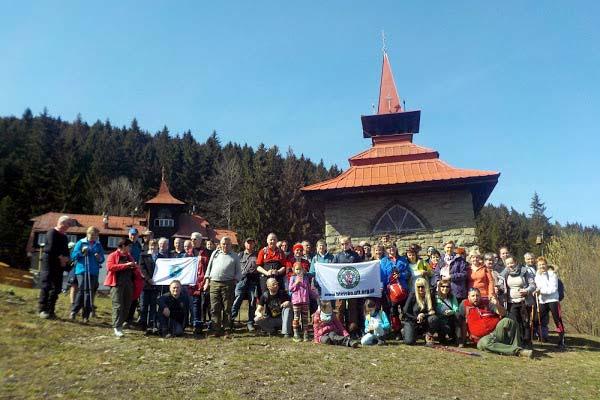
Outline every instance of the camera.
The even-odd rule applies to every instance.
[[[88,251],[89,247],[88,249],[88,246],[84,246],[82,249],[82,254],[87,255]]]

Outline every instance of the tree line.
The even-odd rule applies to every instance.
[[[237,232],[239,238],[251,237],[264,238],[271,230],[293,241],[304,239],[315,241],[324,234],[324,219],[321,204],[308,203],[299,190],[303,186],[337,176],[341,173],[337,166],[326,167],[321,159],[317,164],[303,155],[297,156],[290,147],[283,155],[277,146],[268,147],[261,143],[255,150],[246,144],[228,143],[223,145],[214,131],[202,143],[188,130],[182,134],[171,134],[166,126],[154,134],[142,130],[134,118],[129,127],[114,127],[109,120],[89,125],[78,116],[72,123],[49,115],[46,110],[35,117],[28,108],[21,117],[0,117],[0,252],[0,260],[16,265],[27,265],[24,251],[30,230],[30,218],[51,211],[70,213],[122,215],[143,215],[143,202],[154,196],[159,188],[163,166],[171,194],[188,204],[189,210],[207,218],[214,227],[228,228]],[[486,205],[475,219],[480,248],[484,251],[496,251],[502,245],[508,245],[513,253],[520,257],[527,251],[540,252],[553,236],[564,231],[600,234],[598,227],[586,227],[580,224],[551,224],[544,205],[536,192],[532,199],[530,215],[503,206]],[[536,244],[536,238],[544,233],[543,245]]]
[[[301,187],[339,175],[340,171],[336,166],[326,167],[323,161],[316,163],[302,155],[296,155],[290,147],[283,155],[278,147],[261,144],[256,148],[235,143],[221,144],[216,132],[209,134],[204,142],[200,142],[188,131],[173,136],[166,127],[153,134],[142,130],[134,118],[129,127],[115,127],[107,120],[89,125],[78,116],[73,122],[64,121],[59,117],[50,116],[46,110],[36,117],[28,108],[20,118],[0,117],[0,258],[26,265],[24,251],[30,230],[29,219],[49,211],[69,213],[123,215],[143,215],[143,202],[154,196],[159,188],[163,168],[171,194],[188,204],[189,210],[207,218],[212,226],[235,230],[241,239],[248,236],[263,238],[272,230],[292,240],[319,239],[324,229],[324,218],[317,204],[309,206],[300,191]]]

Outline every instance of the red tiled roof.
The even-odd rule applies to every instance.
[[[408,135],[399,135],[395,138],[388,137],[383,140],[375,138],[373,147],[348,159],[351,167],[339,176],[332,179],[304,187],[301,191],[310,192],[356,188],[379,187],[387,185],[397,185],[464,180],[469,180],[473,178],[488,178],[497,180],[499,173],[492,171],[486,171],[455,168],[440,160],[438,152],[412,143]]]
[[[375,164],[389,162],[412,161],[417,160],[434,159],[439,157],[439,153],[431,149],[419,146],[414,144],[409,141],[400,141],[393,143],[376,141],[373,147],[354,156],[349,159],[350,165],[355,166]]]
[[[67,232],[69,234],[85,234],[88,227],[93,226],[97,227],[102,235],[128,236],[128,231],[132,225],[137,228],[140,233],[147,229],[140,223],[146,219],[126,217],[114,216],[108,216],[108,227],[104,228],[102,215],[66,214],[76,221],[75,225],[70,227]],[[45,232],[56,226],[57,221],[60,216],[64,215],[63,213],[50,212],[31,219],[33,223],[32,231],[39,232]]]
[[[455,168],[438,159],[421,160],[354,166],[337,177],[329,180],[304,187],[302,191],[309,191],[328,190],[403,184],[409,184],[427,182],[444,181],[482,177],[498,177],[498,172],[462,169]]]
[[[170,192],[166,183],[164,179],[162,179],[158,194],[153,198],[147,201],[146,200],[146,204],[175,204],[184,205],[184,202],[174,197]]]
[[[193,232],[199,232],[203,238],[207,238],[216,241],[220,240],[223,236],[229,236],[232,240],[233,245],[237,244],[237,236],[235,232],[223,229],[214,229],[210,227],[210,223],[204,218],[198,215],[180,214],[178,222],[179,229],[172,237],[180,237],[189,238]]]

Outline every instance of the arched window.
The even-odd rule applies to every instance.
[[[413,213],[409,210],[399,205],[394,205],[382,215],[376,223],[373,232],[374,234],[389,233],[408,233],[426,229],[426,228],[422,221]]]

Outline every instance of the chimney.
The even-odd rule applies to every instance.
[[[107,213],[105,212],[103,215],[103,221],[102,219],[104,229],[108,229],[109,221],[109,217]]]

